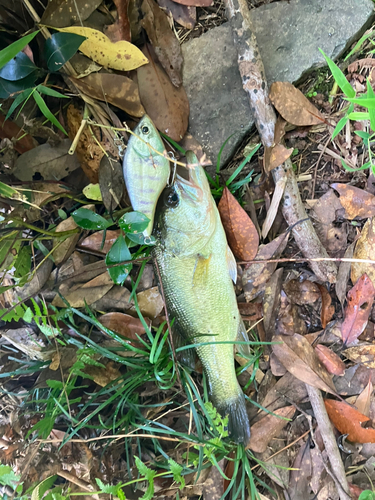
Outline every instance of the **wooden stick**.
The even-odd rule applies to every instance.
[[[238,53],[238,64],[243,86],[249,97],[251,110],[264,147],[269,148],[273,146],[276,120],[275,112],[269,100],[267,83],[264,70],[252,24],[250,11],[245,0],[224,0],[228,18],[231,24],[235,43]],[[297,182],[292,167],[292,163],[289,158],[285,163],[272,170],[272,173],[275,183],[286,178],[286,183],[282,205],[282,212],[289,226],[307,217],[300,195]],[[309,259],[328,256],[316,233],[311,221],[309,220],[295,226],[293,233],[296,242],[305,257]],[[336,282],[337,268],[334,263],[322,259],[322,261],[310,261],[310,265],[315,274],[320,280],[332,283]]]

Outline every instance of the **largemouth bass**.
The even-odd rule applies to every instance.
[[[153,228],[155,210],[159,196],[167,184],[170,172],[169,160],[156,152],[164,154],[166,153],[162,140],[155,126],[149,117],[146,114],[140,121],[134,131],[137,136],[131,135],[129,140],[123,162],[123,167],[124,177],[129,196],[133,209],[143,213],[150,219],[150,223],[144,232],[144,236],[150,236]]]
[[[195,348],[202,363],[208,380],[212,402],[223,416],[228,415],[228,427],[232,438],[240,443],[248,443],[250,436],[250,427],[246,410],[244,394],[238,383],[235,371],[233,345],[215,342],[232,342],[238,339],[243,341],[247,336],[238,308],[232,280],[236,281],[236,262],[228,245],[217,207],[212,197],[209,185],[203,169],[192,152],[187,152],[188,163],[195,166],[189,169],[189,181],[178,175],[172,188],[167,188],[162,194],[157,207],[154,232],[156,244],[152,252],[159,269],[167,307],[170,318],[174,318],[173,329],[189,343],[215,343]]]

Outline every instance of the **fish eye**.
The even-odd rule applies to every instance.
[[[142,129],[141,128],[143,134],[147,135],[149,132],[149,128],[147,126],[143,126]]]
[[[174,208],[178,205],[179,201],[179,198],[175,190],[171,190],[167,192],[166,193],[164,197],[164,202],[166,206],[170,208]]]

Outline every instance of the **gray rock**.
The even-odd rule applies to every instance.
[[[329,57],[336,59],[353,43],[372,22],[374,9],[372,0],[292,0],[288,2],[278,2],[262,6],[252,11],[254,26],[269,85],[275,81],[297,82],[312,70],[324,64],[324,58],[317,49],[321,48]],[[250,130],[254,122],[251,115],[247,94],[243,90],[237,63],[237,53],[233,41],[229,22],[213,29],[196,39],[191,40],[182,46],[184,60],[183,81],[190,103],[189,130],[202,145],[215,165],[220,148],[225,140],[233,134],[222,155],[222,165],[230,158],[238,145]]]

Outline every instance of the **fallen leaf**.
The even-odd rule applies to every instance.
[[[346,349],[343,353],[346,357],[355,363],[363,365],[369,368],[375,368],[375,345],[367,345],[361,344],[361,345],[353,347]]]
[[[350,344],[359,337],[366,327],[375,296],[375,289],[369,277],[364,273],[358,280],[353,288],[348,292],[347,299],[347,306],[345,310],[345,318],[341,328],[343,344]]]
[[[124,40],[113,43],[108,37],[99,31],[91,28],[74,26],[67,28],[59,28],[58,31],[78,34],[87,38],[81,45],[79,49],[82,53],[97,63],[106,68],[111,68],[120,71],[129,71],[136,69],[145,64],[149,61],[136,46]]]
[[[337,280],[335,286],[336,295],[340,302],[343,309],[347,293],[347,287],[350,274],[351,266],[351,262],[341,262],[339,268],[337,276]],[[353,258],[354,249],[357,241],[355,241],[349,245],[345,251],[344,258],[349,259]]]
[[[275,330],[275,326],[280,308],[280,299],[281,289],[283,282],[283,274],[284,270],[281,268],[274,272],[270,279],[267,283],[265,288],[263,302],[263,324],[266,336],[265,339],[268,343],[271,341]]]
[[[120,230],[107,230],[103,247],[102,248],[103,241],[103,237],[104,231],[97,231],[85,238],[79,243],[79,247],[106,255],[118,237],[120,236],[121,232]]]
[[[103,201],[104,204],[109,213],[112,213],[115,208],[120,204],[125,188],[125,186],[122,165],[117,161],[109,156],[103,156],[100,163],[99,172],[99,183]]]
[[[309,498],[311,489],[310,482],[312,478],[311,440],[312,439],[307,439],[306,443],[302,443],[299,451],[294,460],[288,486],[288,498],[291,500],[303,500]]]
[[[144,115],[145,111],[140,101],[138,86],[129,78],[123,75],[108,73],[93,73],[86,77],[78,79],[70,78],[77,88],[90,97],[109,103],[124,111],[134,117],[140,117]]]
[[[307,397],[307,393],[306,384],[292,375],[292,374],[288,372],[278,380],[276,384],[272,386],[266,393],[264,399],[258,401],[267,411],[274,412],[276,409],[285,407],[285,397],[287,397],[291,404],[294,403],[298,404]],[[263,410],[259,415],[264,415],[266,414]]]
[[[326,327],[331,320],[335,312],[335,308],[332,304],[332,300],[331,296],[327,290],[325,286],[317,284],[320,291],[322,300],[321,317],[321,321],[323,329],[326,328]]]
[[[93,365],[94,366],[86,365],[84,371],[87,375],[91,376],[95,383],[102,387],[104,387],[121,376],[121,373],[113,361],[109,361],[105,367],[101,367]]]
[[[257,295],[263,291],[266,282],[268,281],[278,265],[277,263],[267,262],[268,263],[251,264],[245,267],[242,277],[242,283],[246,301],[252,301]],[[268,260],[280,256],[285,248],[289,237],[289,233],[283,233],[266,245],[260,245],[256,256],[254,260]]]
[[[183,58],[179,41],[172,30],[166,14],[154,0],[143,0],[141,7],[144,16],[141,22],[142,27],[144,28],[153,47],[157,57],[173,84],[178,88],[182,83],[182,70]]]
[[[353,259],[360,259],[375,260],[375,217],[367,220],[356,243],[353,255]],[[367,262],[353,262],[351,266],[351,279],[353,283],[356,283],[361,276],[366,273],[375,287],[375,265]]]
[[[165,9],[168,14],[172,15],[173,19],[182,26],[188,29],[192,30],[196,23],[196,7],[192,6],[183,5],[174,1],[170,0],[158,0],[159,6]]]
[[[287,425],[294,415],[296,410],[294,406],[287,406],[283,408],[275,410],[273,415],[271,414],[267,415],[257,422],[251,427],[251,435],[249,443],[247,447],[254,452],[261,453],[265,451],[269,443],[275,436],[279,436],[283,428]]]
[[[12,141],[15,150],[22,155],[22,154],[35,148],[38,144],[36,140],[29,134],[28,134],[17,125],[16,123],[9,119],[5,121],[5,115],[0,113],[0,139],[8,139]]]
[[[375,196],[368,192],[354,186],[347,184],[343,184],[335,183],[330,186],[340,194],[340,202],[345,209],[346,212],[345,217],[351,220],[356,217],[361,218],[367,218],[375,216]]]
[[[326,346],[322,345],[323,344],[319,344],[315,347],[315,351],[320,361],[325,367],[328,372],[333,375],[340,376],[344,375],[345,371],[345,365],[339,356]]]
[[[268,209],[266,217],[262,227],[262,238],[265,239],[274,222],[278,212],[280,203],[282,198],[287,180],[286,178],[281,178],[276,183],[275,188],[270,206]]]
[[[293,279],[284,284],[283,288],[289,299],[294,303],[299,305],[303,305],[312,304],[318,300],[321,296],[320,290],[318,284],[313,282],[309,280],[300,281],[299,279]]]
[[[303,336],[296,334],[292,336],[279,335],[275,336],[273,340],[275,343],[272,347],[275,354],[289,372],[302,381],[314,387],[336,395],[336,390],[331,378],[324,367],[321,363],[313,348]]]
[[[248,215],[231,193],[227,187],[225,187],[220,201],[218,207],[220,215],[227,237],[229,245],[237,258],[245,261],[254,259],[258,251],[259,239],[258,233],[253,223]]]
[[[347,434],[347,440],[356,443],[375,443],[375,429],[362,427],[362,423],[370,422],[370,419],[346,403],[341,401],[325,400],[325,404],[327,411],[329,417],[334,426],[338,429],[341,434]]]
[[[256,322],[263,317],[262,308],[262,304],[258,303],[239,302],[241,303],[238,303],[238,308],[243,319],[247,321]]]
[[[306,324],[301,314],[299,307],[293,303],[289,301],[285,293],[281,290],[280,297],[280,306],[278,311],[278,315],[275,326],[273,332],[284,335],[292,335],[296,333],[303,335],[306,333],[307,329]],[[272,325],[270,325],[271,329],[272,332]]]
[[[286,121],[294,125],[301,126],[307,126],[316,125],[324,123],[324,118],[318,109],[305,97],[301,91],[288,82],[274,82],[271,86],[269,96],[270,100],[277,110]]]
[[[69,288],[63,285],[58,288],[61,294],[71,307],[79,308],[80,307],[85,307],[86,304],[90,305],[97,301],[107,293],[114,285],[107,271],[86,283],[82,285],[78,285],[75,289]],[[52,303],[55,307],[67,307],[66,303],[61,299],[59,295],[56,295]]]
[[[71,140],[67,138],[62,140],[60,144],[56,145],[52,145],[48,143],[38,146],[26,152],[17,158],[14,169],[12,173],[16,178],[22,181],[42,180],[51,180],[56,181],[64,178],[70,173],[80,167],[77,155],[69,155],[68,152],[71,146]]]
[[[278,143],[274,145],[276,146],[266,147],[264,158],[264,168],[266,173],[268,173],[275,168],[281,165],[290,157],[293,152],[294,148],[287,149],[284,145]]]
[[[205,166],[212,165],[212,163],[205,154],[201,145],[188,131],[180,143],[181,147],[187,151],[193,151],[197,158],[200,164]]]
[[[359,412],[366,416],[370,418],[370,413],[371,397],[373,393],[373,385],[369,379],[369,381],[367,385],[361,393],[356,399],[355,404],[355,406]]]
[[[105,34],[109,37],[112,42],[116,42],[120,40],[131,42],[131,29],[129,20],[128,13],[129,0],[113,0],[117,10],[117,18],[114,24],[107,26],[105,30]]]
[[[56,238],[54,242],[54,247],[53,256],[55,264],[59,265],[66,261],[73,252],[78,241],[80,235],[79,231],[69,236],[61,243],[61,238]],[[78,227],[74,221],[73,217],[69,217],[66,219],[59,223],[55,230],[56,233],[68,231],[75,229]]]
[[[8,341],[12,345],[27,355],[31,360],[51,360],[56,350],[55,348],[47,347],[44,343],[34,332],[32,328],[26,327],[21,327],[23,328],[11,329],[1,332],[2,338]]]
[[[100,4],[102,0],[52,0],[54,1],[49,1],[41,19],[41,24],[59,28],[70,26],[78,22],[80,23],[88,18],[97,8]]]
[[[137,299],[139,308],[142,314],[147,317],[152,319],[157,317],[162,312],[163,308],[163,301],[157,286],[141,292],[137,294]]]
[[[135,318],[129,315],[118,312],[111,312],[103,315],[99,318],[100,323],[105,327],[117,333],[129,341],[133,345],[139,345],[139,341],[137,335],[141,336],[141,335],[145,334],[145,329],[140,319],[139,318]],[[151,327],[151,322],[148,318],[144,318],[149,327]]]
[[[36,296],[43,287],[47,281],[50,276],[53,266],[53,262],[51,259],[47,258],[37,269],[31,280],[23,285],[22,287],[15,287],[16,295],[19,299],[24,300],[29,296]]]
[[[186,132],[188,126],[189,108],[189,104],[187,96],[183,86],[176,88],[172,83],[162,67],[156,60],[151,50],[147,44],[143,49],[143,51],[149,60],[148,64],[137,69],[137,76],[141,101],[147,113],[154,123],[158,130],[162,131],[174,140],[178,142],[182,139]]]
[[[213,4],[213,0],[173,0],[180,4],[189,6],[202,7],[207,7],[212,5]]]

